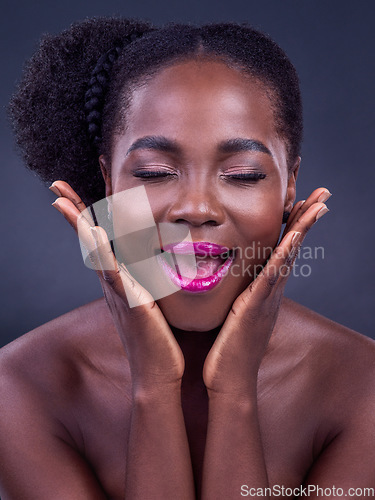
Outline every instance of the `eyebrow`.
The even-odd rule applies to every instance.
[[[177,142],[162,136],[146,136],[136,140],[129,148],[126,154],[127,155],[136,150],[143,149],[147,149],[156,150],[164,152],[178,154],[182,152],[182,149]],[[236,138],[223,141],[218,145],[218,151],[225,154],[232,153],[236,153],[246,151],[251,151],[264,153],[272,157],[271,151],[261,142],[255,139],[239,138]]]
[[[136,140],[129,148],[126,155],[130,154],[132,151],[140,149],[148,149],[171,153],[180,153],[181,149],[176,142],[165,137],[161,136],[146,136]]]
[[[245,151],[252,151],[264,153],[269,155],[272,157],[271,151],[261,142],[257,140],[244,138],[234,138],[220,143],[218,148],[221,153],[235,153]]]

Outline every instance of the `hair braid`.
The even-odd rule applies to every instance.
[[[124,44],[113,47],[100,57],[93,71],[88,85],[88,89],[85,95],[85,107],[86,119],[88,127],[88,134],[91,142],[97,149],[101,143],[102,135],[101,131],[102,127],[102,116],[106,94],[110,83],[110,75],[114,64],[121,53],[125,45],[131,43],[144,34],[135,32],[124,38]]]
[[[111,49],[105,54],[101,56],[92,73],[88,89],[85,95],[85,105],[86,119],[88,126],[88,132],[91,143],[97,146],[101,140],[101,124],[102,112],[104,104],[104,97],[109,85],[110,72],[115,61],[118,57],[121,51],[121,47],[118,46]]]

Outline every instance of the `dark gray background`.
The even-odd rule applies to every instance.
[[[68,27],[72,22],[96,15],[116,14],[147,19],[157,23],[172,21],[206,22],[213,21],[248,21],[269,34],[286,50],[300,74],[305,110],[305,136],[302,165],[299,178],[298,199],[304,199],[315,187],[326,186],[334,193],[329,203],[331,210],[314,228],[305,243],[310,246],[324,246],[326,258],[307,263],[313,265],[310,278],[292,278],[287,287],[287,295],[314,310],[369,336],[374,336],[374,281],[373,250],[374,237],[373,210],[375,139],[374,95],[375,59],[375,5],[374,1],[280,0],[269,1],[233,0],[223,3],[201,0],[177,3],[169,0],[147,1],[86,0],[42,1],[36,2],[3,0],[1,16],[1,201],[1,345],[71,309],[101,296],[101,289],[95,273],[84,267],[75,233],[50,204],[55,198],[39,180],[25,169],[14,150],[12,137],[5,116],[5,109],[16,80],[20,78],[23,63],[32,53],[42,32],[56,33]]]

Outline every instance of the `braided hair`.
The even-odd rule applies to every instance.
[[[86,120],[88,124],[88,133],[90,141],[95,145],[99,146],[101,139],[101,127],[102,115],[104,104],[104,97],[110,81],[110,71],[113,66],[114,61],[117,59],[121,51],[121,47],[118,46],[111,49],[102,56],[95,67],[89,82],[89,87],[85,95],[85,104]]]
[[[124,130],[132,90],[143,84],[160,70],[175,63],[203,57],[220,60],[224,63],[256,78],[266,85],[271,98],[277,131],[285,139],[290,166],[300,153],[302,137],[302,108],[298,77],[294,67],[280,47],[268,37],[246,24],[225,23],[196,26],[172,23],[158,29],[146,22],[120,18],[107,18],[97,17],[73,24],[70,28],[55,36],[47,35],[42,39],[39,49],[26,65],[23,78],[11,100],[9,110],[17,143],[29,168],[37,173],[46,184],[58,179],[68,181],[88,205],[105,196],[105,185],[99,168],[98,155],[103,154],[110,159],[113,136]]]

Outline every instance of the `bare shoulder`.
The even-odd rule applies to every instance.
[[[2,377],[2,396],[6,396],[8,400],[15,398],[15,394],[25,393],[32,395],[57,412],[66,405],[67,401],[79,393],[81,385],[89,383],[91,372],[104,372],[103,367],[115,374],[118,366],[124,366],[125,353],[112,321],[104,299],[99,299],[61,316],[29,332],[0,350],[0,373]],[[3,393],[8,386],[7,394]]]
[[[335,322],[289,299],[284,299],[279,324],[282,325],[280,339],[278,344],[287,351],[294,360],[306,368],[306,372],[315,382],[316,389],[319,393],[322,402],[326,394],[330,399],[331,403],[345,400],[353,408],[353,402],[367,401],[375,403],[374,393],[375,375],[375,341],[361,334]]]
[[[126,392],[129,388],[129,376],[126,356],[104,300],[101,299],[74,310],[28,333],[11,343],[0,351],[0,397],[2,404],[2,416],[0,420],[0,493],[5,498],[29,498],[29,492],[33,490],[34,498],[46,499],[55,497],[57,491],[65,498],[106,498],[102,488],[105,481],[99,482],[93,471],[103,469],[101,454],[106,458],[105,443],[99,441],[104,435],[112,448],[117,441],[108,438],[108,429],[103,430],[103,425],[109,421],[126,436],[125,432],[118,424],[120,414],[124,422]],[[114,477],[112,472],[103,475],[109,478],[108,485]],[[115,470],[112,461],[106,460],[111,471]]]
[[[343,357],[351,360],[350,366],[355,367],[357,358],[359,362],[364,362],[369,361],[370,365],[374,367],[375,341],[366,336],[327,318],[289,299],[284,298],[281,313],[282,317],[282,321],[286,323],[290,329],[294,339],[310,346],[311,348],[328,350],[327,354],[332,354],[342,361]]]
[[[81,355],[90,355],[96,352],[103,354],[112,348],[119,349],[120,342],[104,299],[98,299],[71,311],[27,333],[9,344],[0,350],[0,367],[11,369],[15,366],[24,373],[35,370],[40,371],[37,363],[48,364],[53,364],[56,371],[56,361],[66,362],[73,361]]]
[[[304,485],[339,486],[344,491],[353,486],[364,485],[374,488],[375,438],[375,342],[371,339],[324,317],[292,301],[285,299],[280,310],[280,315],[271,339],[267,366],[271,376],[267,387],[276,387],[275,401],[279,402],[278,421],[282,421],[283,415],[288,411],[288,421],[292,422],[293,432],[287,432],[289,446],[295,436],[299,436],[305,450],[299,455],[309,471],[304,480]]]

